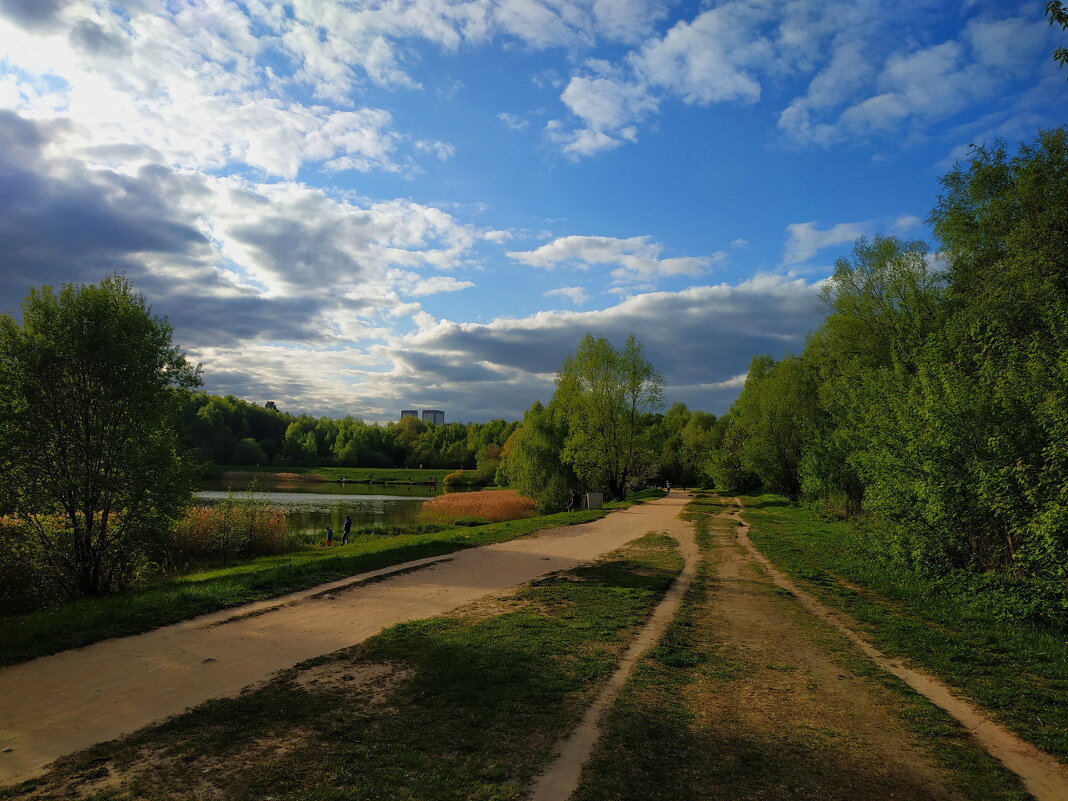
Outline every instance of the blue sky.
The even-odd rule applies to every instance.
[[[549,399],[554,371],[586,331],[620,342],[634,331],[666,379],[666,399],[721,413],[737,395],[753,354],[798,352],[821,317],[818,288],[858,236],[880,233],[923,239],[942,175],[975,144],[1003,138],[1011,145],[1064,122],[1068,85],[1049,54],[1065,37],[1046,24],[1040,2],[841,2],[837,0],[732,0],[694,4],[623,0],[109,0],[0,0],[0,311],[14,311],[29,288],[124,272],[175,328],[175,341],[204,366],[205,388],[298,412],[393,420],[402,408],[445,408],[449,421],[516,417],[535,399]]]

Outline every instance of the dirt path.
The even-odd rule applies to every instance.
[[[657,643],[675,616],[694,577],[699,556],[691,524],[676,519],[662,529],[678,541],[685,563],[683,569],[644,627],[623,655],[616,670],[594,702],[587,710],[575,732],[560,745],[557,758],[539,778],[532,791],[528,801],[562,801],[570,797],[578,786],[582,768],[601,735],[601,719],[633,671],[640,657]],[[688,497],[677,494],[665,497],[659,503],[673,506],[678,513],[688,503]]]
[[[985,750],[1018,775],[1029,792],[1039,801],[1065,801],[1068,797],[1068,769],[1052,757],[1026,742],[990,718],[985,712],[957,696],[950,687],[932,676],[902,664],[900,660],[890,659],[855,631],[847,617],[827,607],[797,586],[775,568],[756,548],[748,538],[748,527],[737,510],[730,516],[740,524],[736,536],[751,558],[760,564],[776,585],[791,592],[806,609],[834,627],[852,641],[876,665],[898,677],[916,691],[947,712],[971,732]],[[741,502],[737,498],[733,501],[741,509]]]
[[[443,613],[489,593],[499,593],[554,571],[569,569],[616,549],[649,531],[672,529],[680,505],[673,499],[663,499],[618,512],[592,523],[548,530],[533,537],[462,551],[437,560],[421,560],[422,569],[398,574],[386,580],[344,589],[360,576],[326,586],[334,592],[316,597],[324,588],[209,615],[141,635],[102,642],[0,670],[0,787],[39,775],[55,758],[130,732],[212,698],[236,695],[241,689],[297,662],[358,643],[391,625]]]

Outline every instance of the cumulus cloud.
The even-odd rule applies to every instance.
[[[216,177],[154,165],[144,166],[131,175],[105,168],[90,168],[76,160],[49,155],[72,127],[67,121],[40,123],[0,110],[0,185],[19,189],[0,193],[0,297],[20,298],[28,286],[66,281],[96,281],[109,271],[122,271],[157,301],[158,311],[169,315],[183,341],[197,346],[211,342],[228,346],[243,340],[326,341],[382,337],[382,320],[397,311],[418,312],[400,299],[456,291],[473,285],[469,280],[435,273],[457,269],[481,235],[439,209],[404,200],[362,203],[334,198],[322,190],[287,182],[259,184],[235,177]]]
[[[785,246],[783,264],[787,266],[804,262],[812,258],[819,250],[835,245],[853,241],[865,234],[868,226],[866,222],[846,223],[839,223],[826,230],[819,230],[814,222],[794,223],[787,226],[788,239]]]
[[[647,357],[665,374],[668,400],[723,413],[740,390],[751,354],[769,353],[776,357],[803,349],[805,334],[821,322],[817,284],[764,274],[735,285],[698,286],[676,293],[657,292],[632,296],[605,310],[544,312],[522,319],[499,319],[487,324],[459,323],[442,320],[381,347],[378,351],[395,363],[384,386],[394,387],[396,394],[417,393],[431,385],[449,404],[471,403],[485,415],[518,418],[535,397],[545,402],[552,395],[554,373],[587,331],[621,345],[629,333],[635,333],[645,346]],[[450,358],[458,365],[478,364],[495,377],[486,385],[466,393],[451,377]],[[405,354],[415,352],[424,355],[418,369],[413,369]]]
[[[647,280],[657,277],[677,275],[697,275],[712,264],[725,258],[726,254],[719,252],[710,257],[677,257],[661,259],[662,245],[651,241],[648,236],[622,238],[588,236],[566,236],[545,244],[532,251],[513,251],[506,253],[509,257],[527,265],[544,269],[554,269],[562,265],[583,270],[595,265],[617,265],[611,274],[614,280],[619,283],[636,280]]]

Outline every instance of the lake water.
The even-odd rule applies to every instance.
[[[432,485],[375,485],[346,483],[281,481],[264,476],[257,478],[255,496],[287,511],[289,530],[296,533],[324,533],[328,524],[334,529],[336,539],[340,538],[345,515],[351,516],[354,528],[374,524],[401,524],[415,522],[423,501],[442,493],[442,488]],[[196,496],[198,502],[209,505],[226,498],[229,490],[244,496],[244,486],[230,487],[225,479],[205,480]]]

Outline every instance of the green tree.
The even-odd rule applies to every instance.
[[[506,476],[508,485],[520,493],[537,501],[540,512],[545,513],[561,511],[566,505],[569,490],[578,489],[579,482],[571,466],[561,459],[568,432],[561,403],[552,400],[547,408],[536,401],[525,414],[521,425],[508,440],[502,452],[503,460],[502,469],[497,472],[502,477]]]
[[[65,285],[57,294],[49,285],[33,291],[23,300],[21,325],[10,315],[0,315],[0,474],[15,512],[26,523],[69,592],[96,595],[127,585],[150,550],[159,542],[190,500],[194,477],[175,428],[182,403],[178,394],[199,384],[199,368],[193,369],[171,341],[172,329],[165,320],[155,316],[123,276],[110,276],[97,285]]]
[[[611,497],[622,500],[632,483],[655,475],[656,463],[651,434],[653,430],[653,416],[662,406],[663,378],[643,355],[643,348],[633,334],[628,337],[622,350],[617,350],[604,338],[586,334],[573,356],[568,357],[558,373],[555,400],[562,406],[569,427],[562,458],[589,487],[605,488]]]

